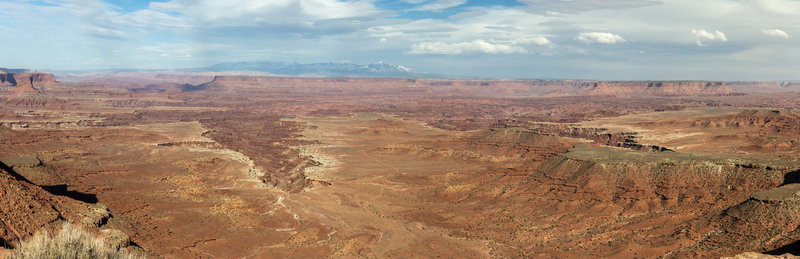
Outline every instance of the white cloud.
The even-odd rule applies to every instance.
[[[44,6],[31,5],[27,7],[28,10],[33,9],[64,20],[59,20],[59,25],[68,27],[71,32],[77,27],[85,35],[98,38],[109,39],[124,39],[128,36],[124,30],[124,25],[119,24],[115,18],[120,14],[112,10],[113,6],[101,0],[87,0],[83,1],[77,0],[65,0],[61,1],[45,1],[50,5]],[[3,3],[3,8],[9,8],[7,3]],[[20,12],[21,15],[28,15],[27,12]],[[30,1],[19,1],[25,3]],[[15,12],[12,8],[12,12]]]
[[[576,39],[581,42],[588,44],[594,43],[607,44],[614,44],[623,43],[627,41],[622,37],[620,35],[606,32],[585,32],[580,34]]]
[[[696,38],[700,38],[700,39],[696,39],[696,45],[701,47],[705,46],[704,45],[701,39],[711,40],[714,41],[721,41],[725,42],[728,41],[728,40],[724,33],[721,32],[717,30],[713,32],[714,33],[702,29],[700,30],[692,29],[691,32]]]
[[[762,30],[763,34],[764,34],[768,36],[779,37],[788,39],[789,37],[788,33],[785,32],[785,31],[778,29],[764,29]]]
[[[712,33],[705,30],[698,30],[692,29],[691,31],[694,36],[700,38],[711,40],[713,40],[728,41],[728,40],[725,35],[725,34],[717,30]]]
[[[411,50],[407,53],[416,55],[423,54],[432,54],[455,55],[473,53],[502,54],[526,54],[530,52],[521,46],[510,44],[488,42],[484,40],[474,40],[470,42],[447,43],[443,42],[423,42],[412,45]]]
[[[437,0],[430,3],[418,6],[410,10],[421,11],[434,11],[434,12],[462,5],[466,3],[466,0]]]

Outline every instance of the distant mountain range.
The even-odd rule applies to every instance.
[[[368,77],[411,78],[440,78],[441,76],[418,72],[406,67],[397,65],[393,65],[381,62],[364,65],[349,63],[330,62],[324,63],[312,63],[308,64],[281,62],[257,61],[249,62],[231,62],[221,63],[206,67],[182,70],[189,72],[211,72],[234,71],[255,71],[268,73],[277,75],[309,77]]]
[[[28,69],[12,69],[0,67],[0,71],[2,71],[8,73],[23,73],[30,72],[30,70]]]

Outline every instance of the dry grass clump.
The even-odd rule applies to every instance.
[[[26,258],[45,259],[71,259],[75,258],[86,259],[102,258],[111,259],[123,259],[144,258],[144,257],[129,253],[126,249],[119,247],[113,247],[107,243],[104,239],[88,232],[79,226],[65,222],[59,232],[55,235],[51,235],[45,230],[37,232],[34,236],[20,243],[19,245],[8,258],[14,259],[18,258],[22,259]]]

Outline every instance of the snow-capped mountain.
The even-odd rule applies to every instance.
[[[324,77],[393,77],[408,78],[437,77],[429,74],[417,72],[410,68],[381,62],[364,65],[349,63],[330,62],[324,63],[312,63],[308,64],[281,62],[257,61],[251,61],[247,62],[229,62],[216,64],[208,67],[193,69],[199,71],[254,71],[265,72],[278,75],[295,76]]]

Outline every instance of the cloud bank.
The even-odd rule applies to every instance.
[[[433,73],[493,77],[619,79],[688,79],[795,80],[800,66],[800,38],[791,36],[798,31],[797,15],[800,11],[800,0],[760,0],[742,1],[720,0],[570,0],[469,1],[458,0],[164,0],[145,3],[127,0],[0,0],[0,34],[14,36],[1,42],[2,66],[41,69],[171,68],[200,67],[222,62],[261,60],[309,63],[346,60],[356,63],[373,63],[379,60]],[[699,52],[695,45],[708,47]]]

